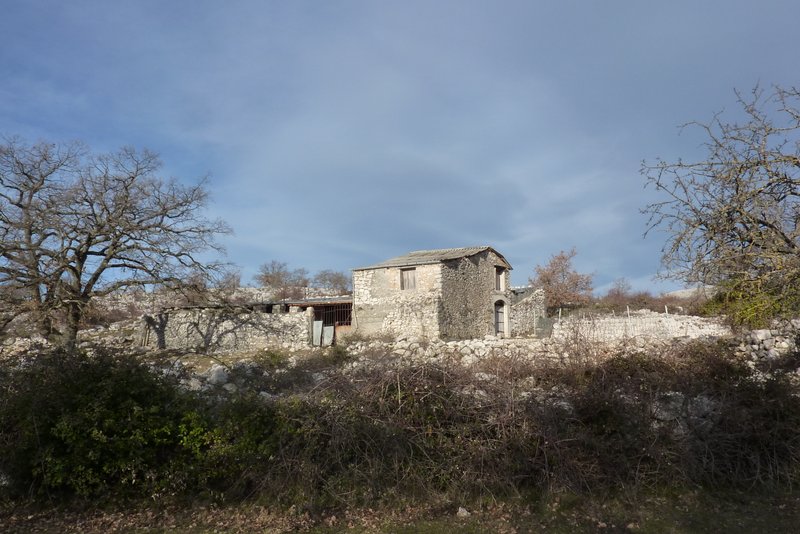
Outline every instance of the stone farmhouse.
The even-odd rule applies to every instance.
[[[512,294],[509,282],[510,263],[491,246],[470,247],[416,251],[369,266],[353,270],[353,330],[364,335],[386,335],[397,337],[452,340],[478,338],[488,335],[507,337],[511,335],[511,302]]]
[[[354,332],[360,335],[426,340],[464,340],[494,336],[501,338],[535,335],[537,321],[545,316],[541,293],[522,295],[511,289],[509,274],[512,267],[502,255],[490,246],[471,247],[416,251],[374,265],[353,270],[353,295],[219,306],[166,308],[154,317],[145,316],[142,344],[168,348],[195,348],[199,350],[242,349],[277,345],[287,348],[330,345]]]

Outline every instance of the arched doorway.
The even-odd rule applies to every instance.
[[[506,302],[502,300],[499,300],[494,303],[494,325],[495,335],[503,337],[507,337],[509,334],[509,327],[508,306]]]

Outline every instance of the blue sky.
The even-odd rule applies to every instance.
[[[663,236],[642,237],[646,220],[639,210],[655,198],[638,172],[642,159],[701,158],[698,134],[677,129],[684,121],[709,119],[715,111],[736,109],[734,87],[748,92],[755,84],[799,85],[800,51],[796,28],[800,7],[797,1],[510,1],[334,1],[109,1],[4,0],[0,6],[0,134],[58,141],[81,139],[100,152],[128,145],[156,150],[164,161],[164,174],[191,181],[210,174],[213,199],[209,212],[228,221],[236,233],[223,239],[230,261],[240,266],[248,282],[260,264],[275,259],[314,272],[321,269],[349,270],[413,250],[491,244],[513,264],[512,283],[520,285],[555,252],[577,247],[576,268],[593,273],[600,292],[616,278],[625,277],[638,289],[667,290],[680,285],[651,282],[658,269]]]

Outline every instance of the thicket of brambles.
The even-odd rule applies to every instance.
[[[800,483],[800,399],[788,373],[756,371],[721,346],[694,344],[664,355],[616,355],[602,362],[548,365],[496,356],[469,368],[441,361],[412,366],[378,364],[352,368],[342,364],[348,356],[341,348],[312,364],[329,366],[325,381],[305,388],[303,369],[288,370],[281,354],[270,353],[248,372],[260,389],[267,387],[280,396],[267,399],[244,388],[236,394],[193,393],[180,387],[178,377],[158,366],[107,353],[84,355],[60,350],[29,356],[24,364],[0,370],[0,469],[4,481],[0,491],[10,498],[52,502],[92,500],[164,499],[254,500],[275,505],[324,509],[436,499],[456,501],[485,498],[535,498],[553,490],[586,493],[699,484],[718,488]],[[796,354],[774,365],[795,368]]]

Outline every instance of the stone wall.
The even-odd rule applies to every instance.
[[[353,271],[354,294],[353,310],[354,330],[362,335],[385,335],[431,339],[439,337],[439,311],[441,302],[442,264],[418,265],[415,270],[416,289],[401,289],[401,268],[384,268]]]
[[[353,342],[347,346],[347,351],[363,363],[373,359],[380,365],[386,355],[414,362],[422,363],[444,359],[458,362],[463,365],[470,365],[496,357],[501,358],[505,361],[574,363],[598,361],[621,352],[636,352],[663,349],[674,343],[686,343],[686,338],[676,339],[637,338],[607,342],[585,343],[575,343],[571,340],[548,338],[500,338],[493,335],[478,339],[444,341],[440,340],[404,340],[390,341],[373,339]]]
[[[754,360],[774,360],[797,351],[800,344],[800,319],[784,320],[775,321],[769,329],[761,329],[743,332],[737,351],[745,354]]]
[[[553,327],[553,337],[557,339],[577,336],[590,341],[614,341],[628,338],[645,337],[663,339],[682,337],[693,338],[711,336],[731,336],[731,330],[716,319],[674,314],[663,314],[646,310],[640,310],[629,314],[617,316],[571,317],[556,323]]]
[[[201,308],[191,308],[166,311],[156,315],[143,317],[142,345],[152,348],[195,350],[205,352],[219,352],[273,347],[289,350],[297,350],[310,346],[310,332],[313,319],[313,308],[302,312],[295,310],[289,313],[268,313],[241,309]]]
[[[512,331],[514,336],[534,336],[537,332],[537,321],[545,317],[544,292],[541,290],[536,290],[526,297],[511,306]]]
[[[442,339],[472,339],[494,334],[494,305],[498,300],[505,302],[507,315],[509,313],[510,293],[509,274],[507,268],[503,275],[502,290],[496,290],[495,273],[495,266],[504,266],[504,262],[492,252],[486,251],[469,257],[443,262],[442,267],[442,301],[440,322]]]
[[[544,339],[532,338],[514,338],[506,339],[490,336],[478,339],[447,341],[437,340],[428,341],[412,340],[384,341],[375,339],[353,342],[346,349],[363,364],[383,356],[388,355],[412,363],[447,358],[467,366],[497,356],[514,360],[571,363],[586,361],[599,361],[612,355],[622,353],[639,353],[651,351],[667,351],[696,339],[721,339],[730,346],[755,369],[762,370],[778,369],[800,375],[797,356],[800,356],[800,319],[776,321],[767,329],[745,331],[733,335],[730,330],[709,319],[691,316],[656,314],[661,321],[659,328],[652,328],[656,323],[639,318],[638,325],[651,327],[647,333],[629,337],[615,336],[622,330],[614,329],[614,335],[603,339],[570,338],[563,335]],[[385,360],[376,359],[378,365]],[[636,320],[632,318],[631,324],[637,324]]]

